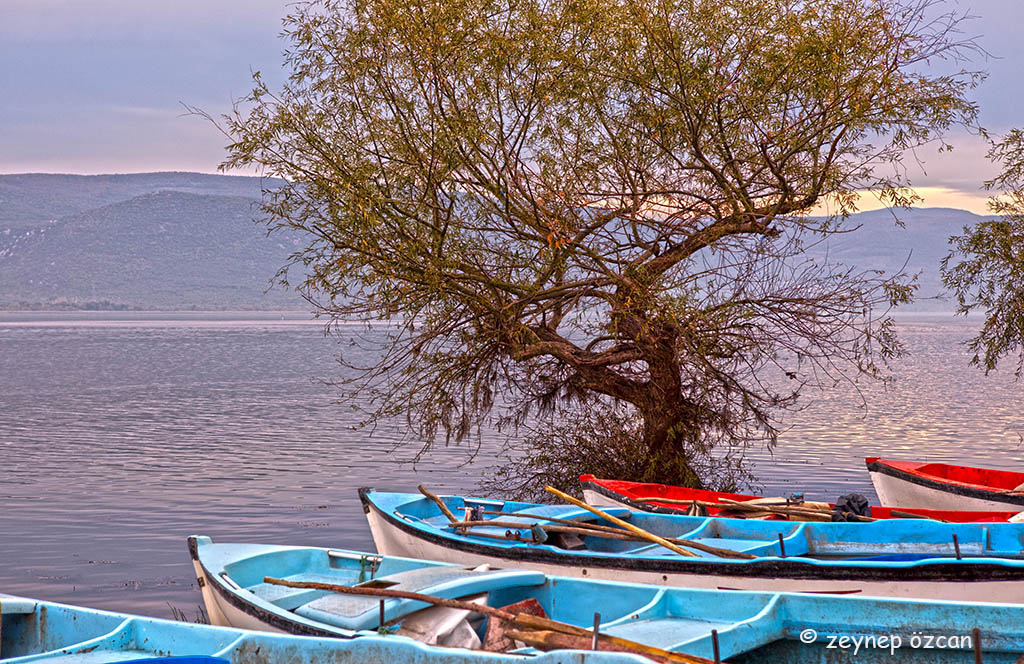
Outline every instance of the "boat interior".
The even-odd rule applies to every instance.
[[[179,623],[183,629],[162,629],[154,627],[154,623],[176,624],[168,621],[160,621],[0,595],[0,660],[6,664],[18,664],[37,661],[50,663],[99,664],[140,660],[154,661],[171,653],[191,654],[196,664],[227,661],[217,655],[232,650],[240,635],[237,630],[217,630],[197,629],[184,623]]]
[[[769,501],[775,506],[794,507],[799,508],[802,503],[789,503],[786,498],[780,496],[774,498],[686,488],[667,485],[600,479],[595,478],[591,475],[583,475],[580,482],[592,482],[628,499],[672,509],[677,513],[694,514],[689,501],[703,501],[699,513],[714,516],[722,516],[746,518],[749,512],[735,511],[733,503],[747,503],[752,500]],[[884,519],[895,518],[921,518],[952,522],[1007,522],[1020,511],[962,510],[935,510],[916,508],[899,509],[871,505],[871,517]],[[784,514],[763,515],[756,517],[762,520],[788,520]],[[1023,480],[1023,476],[1018,480],[1005,480],[1015,488]],[[823,505],[826,503],[812,503],[816,505]]]
[[[938,463],[930,463],[926,464],[908,464],[906,469],[917,474],[923,475],[958,483],[993,489],[1012,490],[1018,487],[1024,480],[1024,473],[982,468],[969,467]]]
[[[941,558],[973,558],[1024,559],[1024,530],[1007,523],[942,523],[926,519],[883,520],[865,523],[811,522],[730,519],[637,512],[620,507],[608,507],[601,510],[659,537],[679,539],[757,557],[779,557],[871,563],[911,562]],[[448,496],[442,498],[451,511],[458,516],[476,507],[483,521],[495,521],[496,526],[481,525],[468,528],[454,526],[429,499],[413,494],[371,493],[371,499],[408,523],[462,538],[510,547],[525,542],[571,552],[678,558],[680,554],[636,536],[628,539],[603,537],[600,533],[579,535],[572,539],[552,537],[539,542],[535,526],[548,527],[555,523],[548,518],[607,527],[615,525],[575,505],[541,505]],[[742,563],[736,558],[725,559],[718,553],[690,548],[699,558]]]

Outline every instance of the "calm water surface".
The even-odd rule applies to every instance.
[[[466,466],[464,449],[443,448],[415,468],[400,462],[413,448],[394,449],[402,433],[400,427],[379,427],[372,436],[354,429],[356,417],[322,381],[339,375],[334,359],[346,338],[324,336],[321,322],[265,314],[0,314],[0,591],[91,606],[168,617],[172,605],[191,614],[201,601],[185,547],[185,536],[204,533],[216,539],[371,549],[373,544],[354,490],[362,485],[411,491],[419,481],[442,490],[471,491],[491,454]],[[865,455],[952,461],[1024,470],[1024,388],[1007,372],[987,376],[969,367],[960,342],[971,335],[975,322],[934,314],[900,317],[900,330],[911,356],[899,361],[895,386],[864,385],[862,394],[846,384],[819,395],[789,422],[790,427],[776,451],[751,450],[765,492],[775,494],[804,490],[810,498],[829,499],[854,490],[875,498],[862,461]],[[484,437],[483,451],[497,449],[498,437]]]

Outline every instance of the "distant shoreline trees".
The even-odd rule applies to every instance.
[[[879,377],[900,347],[884,310],[913,296],[908,276],[862,272],[805,254],[806,247],[841,231],[860,189],[874,189],[893,207],[913,203],[900,163],[907,149],[935,140],[954,125],[974,125],[978,109],[967,97],[978,78],[968,70],[929,76],[923,64],[938,58],[957,64],[974,46],[958,38],[959,17],[940,0],[671,0],[553,3],[513,0],[323,0],[300,6],[286,20],[288,83],[273,91],[261,79],[224,126],[232,141],[224,169],[257,167],[288,182],[263,200],[272,225],[301,230],[309,243],[293,260],[309,271],[300,288],[322,313],[335,319],[394,320],[378,360],[342,387],[374,402],[366,422],[402,415],[428,448],[437,439],[461,441],[485,422],[508,427],[535,424],[503,486],[520,493],[585,472],[708,487],[730,487],[743,479],[742,448],[754,442],[775,443],[779,412],[795,405],[802,388],[861,375]],[[834,214],[813,216],[827,202]]]

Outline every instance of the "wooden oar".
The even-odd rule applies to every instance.
[[[1021,495],[1024,491],[1024,483],[1022,483],[1012,489],[1004,489],[995,492],[997,493],[1007,495]]]
[[[830,512],[833,508],[827,503],[806,501],[802,503],[787,502],[784,498],[753,498],[746,500],[737,500],[721,497],[718,502],[695,499],[675,499],[659,497],[649,497],[645,498],[633,498],[638,501],[650,503],[655,502],[670,504],[690,505],[694,504],[720,507],[727,504],[737,504],[749,506],[768,507],[791,507],[808,510]]]
[[[526,530],[534,526],[539,526],[547,532],[556,533],[564,533],[618,540],[649,541],[649,539],[627,530],[616,528],[610,528],[599,530],[593,530],[588,527],[575,527],[552,525],[546,525],[538,523],[521,523],[492,520],[482,521],[461,521],[450,524],[446,527],[461,529],[465,528],[464,534],[495,539],[510,539],[502,535],[469,530],[472,527],[486,527],[507,528],[519,530]],[[716,547],[686,539],[674,538],[664,538],[669,542],[693,548],[722,557],[727,557],[743,559],[753,559],[759,556],[738,551]]]
[[[799,506],[775,507],[763,504],[752,505],[742,502],[723,499],[723,502],[717,505],[725,511],[738,510],[744,511],[759,512],[767,511],[772,514],[798,520],[813,521],[831,521],[831,512],[808,508],[803,508]]]
[[[495,520],[472,520],[452,523],[445,527],[459,530],[474,527],[490,527],[523,530],[528,530],[537,525],[547,532],[556,533],[564,533],[597,537],[607,537],[613,539],[640,539],[628,531],[621,529],[598,530],[587,527],[579,527],[555,525],[549,525],[541,523],[525,523]]]
[[[737,501],[723,498],[721,502],[694,500],[684,500],[652,498],[635,500],[646,503],[656,503],[698,505],[705,507],[714,507],[726,512],[733,511],[747,512],[753,515],[770,514],[811,521],[831,521],[831,512],[815,506],[804,507],[804,504],[786,506],[782,505],[775,506],[769,503],[755,503],[751,501]],[[876,521],[876,518],[858,515],[851,515],[857,517],[857,521]],[[813,503],[809,505],[820,505],[820,503]]]
[[[759,512],[768,511],[775,514],[784,515],[802,516],[805,512],[814,516],[831,512],[832,508],[826,509],[827,503],[809,502],[787,505],[781,503],[777,505],[769,502],[754,502],[762,500],[776,500],[774,499],[754,499],[746,501],[739,501],[722,497],[719,502],[692,499],[688,500],[651,497],[652,498],[636,498],[637,502],[689,505],[698,505],[706,507],[714,507],[730,511],[735,509],[753,512]],[[923,515],[892,509],[889,514],[894,518],[913,519],[927,519],[940,522],[948,523],[949,521],[930,516]],[[884,520],[874,517],[844,513],[857,517],[857,521],[870,522]]]
[[[635,498],[636,502],[674,504],[691,506],[696,505],[706,507],[712,507],[724,510],[730,510],[734,508],[752,511],[764,511],[780,509],[796,509],[811,513],[824,515],[829,513],[816,508],[805,508],[795,505],[786,506],[785,504],[776,505],[769,503],[753,503],[746,501],[738,501],[723,499],[719,501],[711,501],[692,499],[688,500],[653,498]]]
[[[316,582],[297,581],[267,576],[262,580],[269,584],[295,588],[316,589],[345,594],[384,597],[420,601],[434,605],[463,610],[468,610],[505,620],[514,620],[516,615],[488,606],[460,600],[443,598],[412,592],[364,586],[348,586]]]
[[[484,514],[504,516],[517,516],[522,517],[527,516],[554,523],[580,527],[611,532],[622,532],[623,529],[611,526],[607,526],[578,520],[558,518],[546,515],[542,516],[530,514],[526,516],[521,512],[483,510]]]
[[[523,613],[515,614],[489,606],[455,599],[441,598],[420,593],[362,586],[348,586],[315,582],[302,582],[266,576],[263,581],[269,584],[295,588],[316,589],[346,594],[407,599],[435,605],[478,613],[533,629],[541,628],[569,635],[584,635],[591,639],[593,632],[577,626]],[[668,651],[645,644],[607,635],[599,635],[599,641],[613,643],[627,651],[657,657],[664,660],[689,664],[712,664],[712,660],[706,658]],[[589,649],[588,645],[582,649]]]
[[[549,486],[546,490],[590,511],[594,514],[621,526],[641,539],[662,545],[681,555],[692,557],[698,557],[693,552],[680,548],[677,543],[721,557],[752,559],[758,557],[750,554],[720,548],[689,540],[674,538],[667,540],[579,501]],[[469,527],[473,525],[504,527],[529,528],[524,524],[507,524],[503,522],[487,521],[463,521],[455,517],[439,497],[426,489],[422,484],[417,489],[425,496],[437,504],[450,522],[450,527]],[[611,534],[624,533],[623,529],[615,529],[597,524],[581,524],[580,528],[592,528]],[[490,536],[483,533],[471,533],[477,536]],[[537,516],[541,520],[555,520]],[[552,532],[556,532],[556,526],[551,526]],[[505,524],[497,526],[499,522]],[[561,521],[569,520],[557,519]]]
[[[651,542],[661,545],[681,555],[691,557],[697,557],[697,555],[674,544],[661,537],[611,515],[599,509],[589,505],[551,486],[546,486],[545,490],[565,501],[587,510],[604,519],[628,530]]]
[[[893,517],[909,519],[920,519],[936,521],[942,523],[951,523],[953,522],[935,517],[911,513],[894,509],[890,509],[890,513]]]
[[[440,509],[445,516],[452,522],[459,521],[438,496],[427,490],[423,485],[419,485],[418,490],[425,496],[434,502]]]

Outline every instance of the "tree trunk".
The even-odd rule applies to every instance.
[[[671,484],[701,489],[705,488],[705,483],[692,466],[692,448],[686,441],[695,439],[699,434],[699,423],[695,419],[691,410],[681,398],[649,402],[648,407],[639,409],[644,420],[643,441],[648,452],[647,467],[642,480],[652,482]]]

